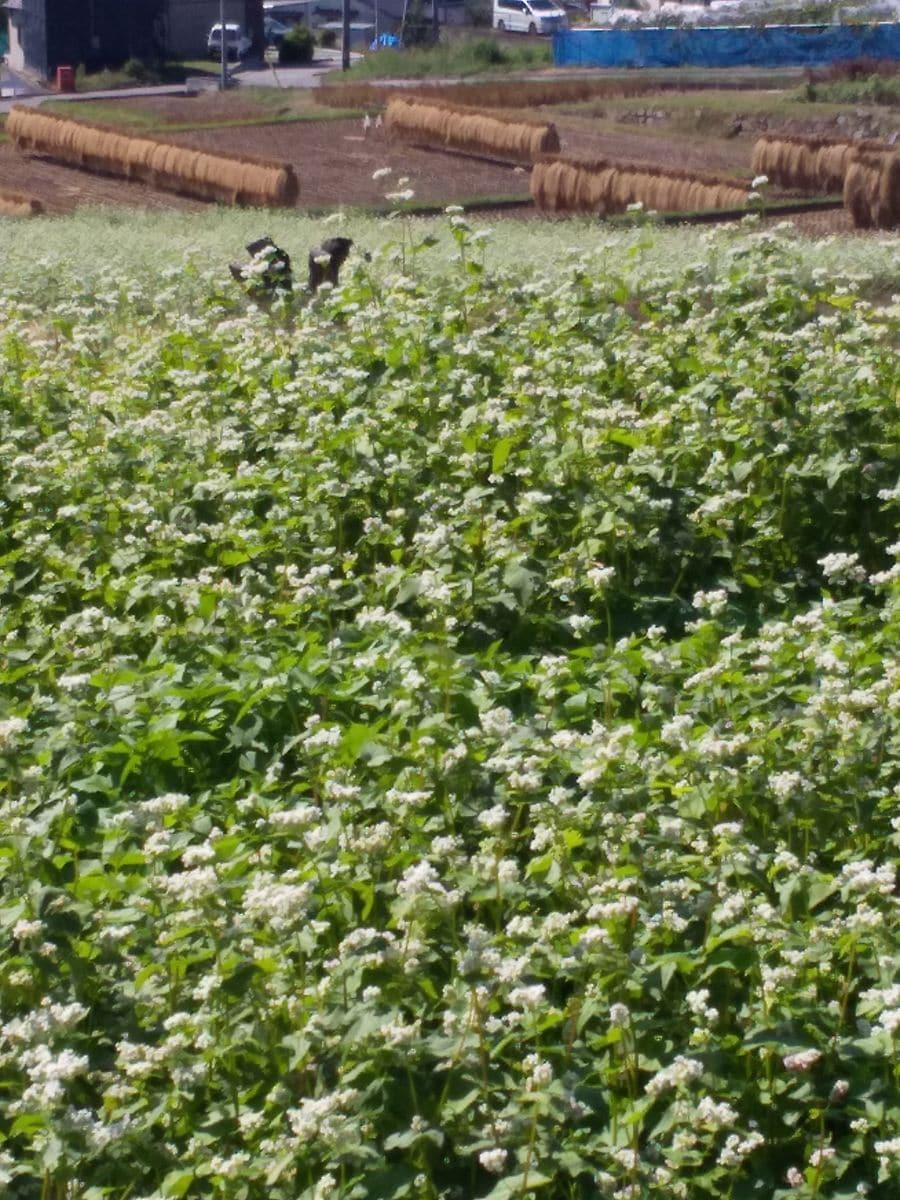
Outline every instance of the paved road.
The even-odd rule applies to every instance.
[[[80,100],[122,98],[158,95],[185,95],[196,90],[215,89],[218,81],[212,76],[198,76],[190,78],[186,84],[122,88],[94,92],[60,93],[50,89],[40,90],[4,65],[0,65],[0,112],[6,112],[15,103],[37,106],[48,98],[76,103]],[[245,63],[229,67],[230,74],[243,86],[298,88],[316,87],[327,72],[339,69],[341,62],[341,51],[318,48],[313,63],[307,66],[277,67],[274,72],[269,66]],[[359,58],[359,54],[351,54],[352,62]]]
[[[235,76],[244,86],[270,86],[290,88],[319,86],[323,75],[330,71],[338,70],[341,65],[341,50],[317,48],[313,62],[306,66],[278,66],[274,70],[267,66],[259,66],[243,63],[233,69]],[[351,53],[351,62],[357,61],[361,56],[356,53]]]

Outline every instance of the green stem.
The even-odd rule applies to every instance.
[[[536,1141],[538,1114],[536,1109],[531,1124],[523,1172],[520,1194],[524,1196],[527,1192],[527,1185],[533,1157],[534,1147]]]

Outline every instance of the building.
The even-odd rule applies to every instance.
[[[208,31],[219,20],[220,0],[0,0],[9,18],[9,67],[45,79],[52,78],[58,65],[83,66],[89,70],[119,66],[131,57],[149,62],[165,59],[205,57]],[[240,23],[259,49],[264,45],[262,0],[224,0],[226,21]]]
[[[84,66],[89,69],[120,65],[131,57],[150,61],[164,54],[164,12],[167,0],[13,0],[0,0],[9,17],[9,41],[8,60],[11,68],[49,79],[59,65]]]
[[[187,59],[206,56],[207,34],[212,25],[220,20],[220,0],[162,0],[165,11],[165,41],[168,58]],[[253,42],[256,49],[261,52],[265,42],[263,26],[263,0],[222,0],[226,22],[240,24]]]

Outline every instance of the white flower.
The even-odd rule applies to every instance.
[[[593,623],[593,619],[589,615],[577,614],[571,614],[566,620],[576,638],[581,636]]]
[[[832,583],[860,582],[867,576],[864,569],[859,563],[859,556],[855,553],[831,553],[818,560],[823,569],[824,576]]]
[[[646,1093],[651,1096],[655,1096],[670,1088],[676,1088],[696,1080],[701,1076],[703,1069],[703,1064],[698,1060],[678,1055],[669,1066],[658,1071],[650,1080],[646,1086]]]
[[[77,691],[87,686],[90,680],[90,673],[68,673],[60,676],[58,680],[59,686],[63,691],[72,692]]]
[[[39,920],[35,920],[19,919],[15,924],[12,931],[13,937],[20,940],[26,940],[40,935],[43,930],[43,923]]]
[[[720,1129],[729,1127],[735,1124],[738,1116],[737,1112],[726,1102],[717,1103],[710,1097],[703,1097],[698,1104],[696,1112],[696,1122],[714,1129]]]
[[[754,191],[769,184],[769,177],[762,173],[754,178],[751,183],[751,187]]]
[[[336,1193],[339,1188],[338,1182],[335,1176],[331,1173],[327,1173],[320,1178],[315,1187],[314,1196],[314,1200],[325,1200]]]
[[[808,781],[798,772],[792,771],[776,772],[770,775],[768,781],[769,785],[776,797],[780,800],[786,800],[791,796],[808,788]]]
[[[836,1157],[836,1152],[834,1148],[830,1147],[822,1147],[815,1150],[811,1153],[809,1161],[811,1166],[815,1168],[821,1167]]]
[[[703,988],[695,991],[689,991],[685,998],[688,1007],[694,1016],[702,1019],[711,1024],[719,1018],[719,1011],[708,1004],[709,996],[709,989]]]
[[[810,1069],[822,1056],[822,1052],[816,1049],[810,1049],[787,1055],[782,1058],[783,1066],[792,1073],[801,1073]]]
[[[689,743],[689,735],[694,723],[693,718],[688,714],[679,714],[661,727],[660,736],[664,742],[675,745],[682,749],[686,749]]]
[[[351,1125],[341,1111],[350,1108],[355,1102],[358,1096],[356,1089],[344,1088],[317,1098],[308,1098],[302,1099],[298,1108],[287,1110],[286,1116],[293,1132],[299,1141],[307,1142],[318,1137],[326,1141],[337,1141],[342,1135],[346,1137]]]
[[[737,1134],[730,1134],[717,1160],[719,1165],[727,1167],[738,1167],[745,1158],[757,1148],[764,1144],[765,1138],[759,1133],[753,1130],[744,1140]]]
[[[879,1159],[881,1168],[886,1171],[892,1168],[892,1160],[897,1161],[900,1157],[900,1136],[891,1139],[878,1141],[874,1143],[875,1152],[881,1157]]]
[[[611,1027],[618,1027],[623,1028],[628,1026],[630,1021],[630,1012],[627,1006],[621,1003],[615,1003],[610,1006],[609,1019]]]
[[[481,812],[477,819],[480,825],[493,832],[497,832],[502,829],[508,817],[507,809],[501,804],[497,804],[491,808]]]
[[[538,1007],[544,999],[545,993],[545,987],[542,983],[511,989],[509,996],[509,1002],[514,1008],[531,1009]]]
[[[607,567],[600,563],[596,563],[593,567],[589,568],[586,574],[588,581],[595,590],[600,590],[608,585],[613,579],[616,573],[614,567]]]
[[[508,1156],[508,1150],[496,1146],[495,1148],[482,1151],[479,1155],[479,1162],[484,1169],[493,1174],[501,1174],[505,1167]]]
[[[26,727],[27,723],[24,719],[17,717],[11,717],[4,720],[0,720],[0,752],[12,748],[15,744],[17,737]]]
[[[893,1009],[885,1009],[879,1016],[876,1023],[883,1030],[890,1035],[894,1034],[900,1026],[900,1007]]]
[[[714,616],[720,613],[725,609],[727,602],[727,592],[723,589],[715,589],[708,591],[698,591],[693,595],[692,606],[699,611],[705,610]]]
[[[373,172],[372,177],[373,180],[381,180],[392,173],[392,168],[389,166],[385,166],[377,169]]]
[[[553,1070],[550,1063],[541,1059],[535,1054],[530,1054],[523,1060],[523,1067],[529,1074],[526,1084],[526,1091],[536,1091],[550,1084],[553,1078]]]
[[[228,1179],[238,1178],[243,1168],[250,1162],[250,1155],[245,1151],[239,1151],[226,1158],[215,1154],[210,1160],[209,1167],[211,1174]]]

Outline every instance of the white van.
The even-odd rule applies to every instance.
[[[226,22],[226,55],[229,60],[236,61],[244,56],[250,49],[252,45],[251,39],[245,35],[239,25]],[[221,58],[222,46],[221,24],[217,23],[210,29],[207,40],[207,52],[210,58],[215,59]]]
[[[567,27],[567,17],[565,11],[551,0],[494,0],[493,13],[493,28],[498,31],[521,32],[531,34],[548,34]]]

